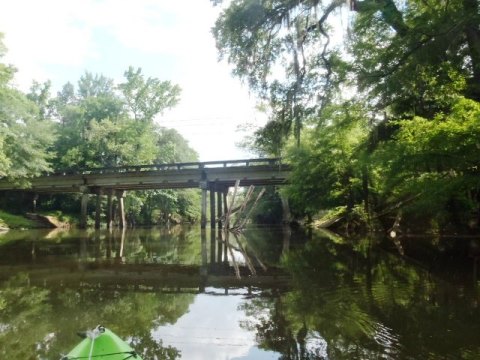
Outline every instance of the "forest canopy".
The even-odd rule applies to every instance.
[[[213,4],[221,7],[221,13],[213,29],[221,59],[225,59],[234,66],[233,74],[246,81],[268,109],[270,121],[257,131],[250,143],[259,154],[285,155],[294,169],[287,192],[298,216],[312,216],[325,209],[336,209],[349,224],[381,222],[391,225],[394,219],[404,217],[433,226],[477,228],[480,216],[480,190],[478,161],[480,154],[478,135],[480,88],[480,4],[475,0],[235,0],[228,2],[212,0]]]

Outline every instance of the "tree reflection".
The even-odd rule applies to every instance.
[[[152,337],[152,330],[161,325],[175,323],[179,317],[186,313],[194,298],[194,294],[170,294],[146,292],[102,290],[101,286],[75,289],[61,288],[47,289],[30,285],[28,275],[21,274],[11,278],[0,286],[0,359],[57,359],[61,353],[65,353],[79,341],[76,331],[89,329],[98,324],[107,326],[132,345],[145,359],[178,359],[181,353],[176,348],[163,345],[162,341]]]
[[[476,335],[480,329],[477,320],[480,314],[475,301],[464,285],[445,283],[421,267],[408,264],[401,257],[383,252],[368,239],[357,240],[352,246],[340,238],[314,235],[305,247],[288,252],[283,257],[284,268],[292,275],[292,291],[246,303],[241,307],[252,320],[242,325],[255,331],[260,348],[281,352],[283,359],[362,359],[385,358],[399,359],[420,358],[474,358],[480,356]]]
[[[29,280],[26,275],[20,274],[6,281],[1,288],[0,295],[0,358],[5,359],[34,359],[36,344],[40,343],[49,333],[48,319],[52,317],[52,309],[47,301],[50,291],[29,285]],[[48,338],[44,339],[48,342]]]
[[[305,324],[298,329],[289,321],[285,307],[280,296],[266,300],[263,298],[255,299],[251,302],[242,304],[241,309],[244,310],[247,316],[255,320],[249,322],[247,321],[240,324],[245,328],[256,332],[256,340],[261,349],[273,351],[282,354],[280,359],[290,360],[299,359],[323,359],[323,349],[312,347],[307,348],[307,340],[308,330]]]

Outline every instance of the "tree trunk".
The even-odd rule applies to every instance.
[[[480,7],[477,0],[463,0],[463,4],[466,22],[465,23],[464,31],[467,42],[472,65],[473,78],[470,84],[469,95],[476,100],[480,102],[480,28],[479,30],[480,17],[479,13]]]

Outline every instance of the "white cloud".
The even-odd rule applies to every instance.
[[[255,345],[254,333],[240,327],[241,321],[246,319],[244,313],[238,310],[243,298],[237,296],[212,296],[200,294],[196,296],[195,301],[190,307],[188,312],[179,319],[174,325],[157,327],[152,333],[154,339],[162,340],[165,345],[170,345],[180,350],[183,358],[190,359],[224,360],[245,357]]]
[[[94,55],[91,51],[91,30],[79,24],[75,24],[75,8],[70,6],[68,2],[62,1],[39,2],[35,1],[18,0],[3,2],[0,17],[0,31],[5,33],[5,41],[9,51],[6,59],[19,69],[20,84],[23,88],[30,84],[33,79],[45,80],[49,75],[43,67],[48,64],[76,66],[82,64],[86,58]]]
[[[16,80],[22,89],[27,89],[33,79],[41,81],[51,79],[56,90],[68,81],[75,82],[85,70],[98,71],[109,77],[118,78],[122,73],[111,64],[121,66],[123,70],[129,65],[143,67],[145,75],[169,79],[181,86],[183,90],[181,104],[158,119],[162,124],[177,128],[200,154],[202,160],[216,160],[249,156],[234,146],[241,139],[235,128],[243,122],[252,122],[257,115],[254,109],[255,101],[237,79],[231,79],[229,67],[224,63],[217,63],[217,53],[211,30],[219,11],[209,0],[171,1],[145,0],[67,0],[8,0],[2,6],[0,17],[0,32],[4,32],[6,44],[9,49],[7,61],[13,63],[19,70]]]

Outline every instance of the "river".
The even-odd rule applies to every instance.
[[[367,238],[347,239],[328,232],[277,227],[251,227],[238,237],[230,234],[227,241],[215,231],[200,231],[199,226],[107,231],[52,230],[11,231],[0,236],[0,359],[59,359],[81,339],[75,333],[103,324],[130,343],[145,359],[397,359],[480,359],[480,321],[478,265],[480,254],[479,240],[474,238],[405,238],[397,240]]]

